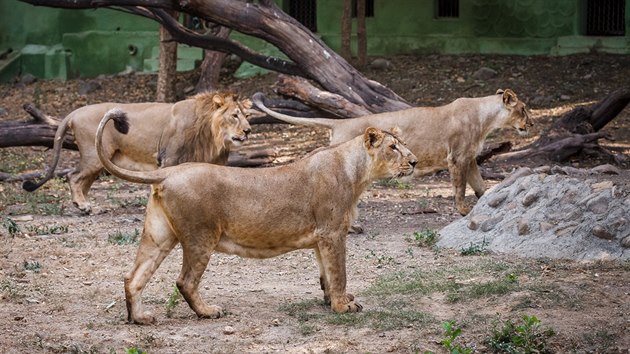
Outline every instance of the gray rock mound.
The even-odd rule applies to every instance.
[[[614,174],[620,172],[611,166],[601,166],[588,170],[545,166],[538,169],[520,168],[502,182],[489,190],[479,200],[469,215],[448,225],[441,230],[438,247],[461,249],[477,246],[490,251],[528,257],[565,258],[579,260],[630,260],[630,189],[623,178],[606,178],[605,173]]]

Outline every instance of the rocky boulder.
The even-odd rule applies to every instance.
[[[619,174],[619,170],[612,166],[602,166],[589,170],[566,167],[545,167],[535,169],[521,168],[512,174],[501,183],[488,190],[479,200],[469,215],[448,225],[441,230],[438,247],[465,249],[472,246],[481,247],[490,251],[528,257],[563,258],[581,260],[594,260],[605,259],[630,260],[630,189],[626,178],[612,178],[612,174]]]

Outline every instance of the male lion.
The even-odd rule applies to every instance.
[[[418,176],[433,173],[448,168],[454,191],[456,209],[463,215],[469,214],[470,208],[464,201],[467,182],[473,189],[478,198],[485,193],[485,186],[476,162],[476,156],[480,153],[487,135],[496,128],[514,127],[520,135],[527,136],[529,127],[533,125],[525,105],[512,90],[497,90],[495,95],[478,98],[460,98],[446,105],[438,107],[419,107],[393,112],[388,112],[346,119],[306,118],[293,117],[273,111],[263,105],[261,93],[256,93],[252,98],[255,105],[270,116],[292,124],[331,127],[331,144],[339,143],[353,138],[368,126],[389,129],[399,128],[401,132],[400,137],[407,143],[409,148],[420,160],[414,174]]]
[[[116,134],[112,127],[105,130],[103,142],[103,152],[118,165],[130,169],[153,170],[159,167],[171,166],[185,162],[204,162],[218,164],[226,164],[231,146],[237,146],[246,140],[251,130],[247,117],[251,110],[251,103],[249,99],[239,100],[237,95],[233,93],[208,92],[199,94],[191,98],[175,103],[133,103],[129,104],[105,103],[90,105],[75,110],[62,120],[55,135],[53,161],[44,178],[40,182],[24,181],[23,188],[28,191],[34,191],[52,178],[59,160],[63,138],[68,128],[72,129],[80,154],[79,164],[69,176],[70,189],[73,203],[84,213],[90,213],[90,205],[86,198],[90,187],[103,169],[95,150],[95,139],[98,123],[106,112],[115,107],[124,109],[133,125],[133,130],[127,135]]]
[[[153,323],[154,317],[143,309],[141,298],[142,291],[156,269],[176,244],[181,243],[183,254],[182,270],[176,283],[179,290],[194,312],[200,317],[218,318],[223,314],[220,307],[207,305],[198,294],[198,286],[213,251],[253,258],[270,258],[293,250],[314,248],[320,271],[320,280],[325,300],[335,312],[359,312],[362,308],[346,290],[346,240],[347,232],[357,213],[356,205],[361,194],[374,179],[411,175],[417,160],[398,138],[376,128],[368,128],[363,135],[345,143],[322,149],[293,164],[277,167],[249,169],[194,163],[190,163],[149,171],[130,171],[113,164],[103,146],[102,136],[106,123],[113,118],[124,133],[124,111],[114,110],[106,114],[99,126],[96,141],[96,149],[103,164],[112,174],[128,181],[152,185],[152,193],[148,202],[143,233],[133,268],[125,277],[125,292],[129,321],[142,324]]]

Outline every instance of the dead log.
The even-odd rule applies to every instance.
[[[0,148],[20,146],[40,146],[52,148],[57,128],[59,123],[59,119],[45,114],[29,103],[22,106],[30,115],[33,119],[26,121],[9,121],[0,123]],[[74,150],[79,150],[70,131],[68,131],[63,142],[63,148]]]
[[[493,156],[492,161],[515,161],[528,158],[541,157],[551,161],[564,162],[580,154],[595,155],[614,160],[612,162],[619,163],[613,153],[599,145],[598,140],[603,139],[611,140],[613,138],[608,134],[600,131],[622,111],[630,102],[630,89],[620,89],[611,93],[599,101],[588,107],[578,107],[568,112],[552,124],[550,128],[544,131],[537,140],[528,146],[518,151]]]

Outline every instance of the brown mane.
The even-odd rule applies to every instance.
[[[179,158],[180,163],[187,162],[201,162],[220,163],[224,164],[227,160],[228,154],[225,148],[225,143],[223,137],[223,130],[220,117],[231,105],[238,105],[238,94],[230,92],[206,92],[195,95],[191,98],[195,100],[195,111],[193,124],[184,132],[184,139],[187,143],[182,145]]]

